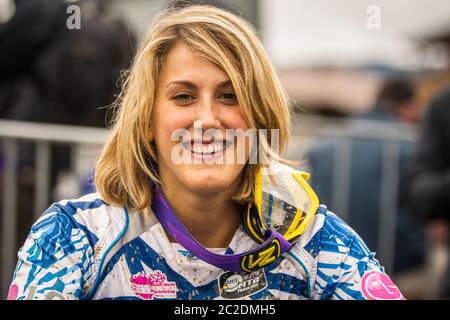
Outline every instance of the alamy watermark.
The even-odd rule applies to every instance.
[[[273,129],[269,130],[265,129],[226,129],[224,134],[221,130],[210,128],[204,131],[201,121],[194,122],[194,131],[192,135],[188,129],[177,129],[172,132],[171,137],[171,141],[178,143],[171,149],[171,159],[174,164],[257,164],[268,164],[272,155],[279,155],[279,129]],[[270,136],[270,146],[267,144]]]
[[[69,30],[80,30],[81,28],[81,8],[77,5],[71,5],[67,7],[66,12],[69,15],[66,21],[66,25]]]
[[[369,30],[380,30],[381,28],[381,8],[377,5],[371,5],[366,9],[366,13],[369,15],[366,21],[366,25]]]

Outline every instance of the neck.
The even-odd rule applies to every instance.
[[[166,199],[177,216],[191,235],[205,247],[210,248],[226,248],[232,240],[234,234],[240,223],[240,206],[230,199],[232,194],[228,191],[220,192],[212,194],[200,194],[189,191],[182,187],[162,187]],[[174,240],[169,236],[170,241]]]

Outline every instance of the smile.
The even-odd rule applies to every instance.
[[[207,142],[203,141],[193,141],[183,144],[183,147],[191,153],[194,158],[198,158],[203,160],[212,159],[220,157],[224,155],[225,151],[232,143],[232,142],[224,140],[220,141],[211,141]]]

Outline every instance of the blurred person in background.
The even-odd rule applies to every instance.
[[[117,84],[121,70],[127,69],[132,58],[135,39],[127,30],[123,23],[108,16],[108,1],[91,0],[75,2],[81,9],[81,29],[69,30],[66,23],[69,16],[66,11],[68,6],[74,3],[57,0],[15,0],[15,12],[8,20],[0,24],[0,119],[71,125],[105,127],[107,123],[107,112],[105,106],[112,104],[119,89]],[[18,202],[18,242],[22,244],[33,220],[32,206],[34,194],[34,143],[21,141],[19,145],[18,181],[20,198]],[[59,179],[72,170],[70,145],[52,145],[50,161],[50,185],[54,192],[60,189]],[[72,190],[72,195],[79,190]]]
[[[350,170],[348,201],[346,216],[346,220],[367,242],[369,246],[376,252],[380,251],[379,244],[379,231],[382,223],[381,212],[384,208],[381,200],[382,196],[383,170],[383,140],[358,136],[358,130],[365,131],[366,127],[362,125],[351,137],[336,137],[324,139],[313,145],[307,154],[307,158],[311,169],[311,183],[317,191],[319,198],[330,205],[330,210],[339,210],[332,207],[337,193],[332,187],[346,182],[335,183],[336,175],[334,162],[340,149],[349,150],[344,147],[351,143],[348,157]],[[394,126],[399,123],[410,123],[416,119],[414,103],[416,94],[414,85],[411,81],[401,78],[392,78],[384,81],[380,89],[373,107],[366,113],[356,116],[352,122],[358,123],[359,120],[374,121]],[[401,201],[403,187],[400,182],[398,186],[392,186],[394,190],[398,190],[396,197],[398,206],[396,214],[395,244],[392,249],[395,254],[392,258],[390,269],[394,276],[419,267],[425,262],[425,239],[421,226],[410,217]],[[401,142],[399,152],[398,162],[391,164],[400,176],[399,182],[404,174],[404,169],[412,151],[413,143]],[[384,258],[385,251],[380,253],[379,258],[382,263],[387,264]]]
[[[417,147],[409,168],[406,186],[406,197],[411,213],[425,224],[435,245],[446,253],[448,260],[450,207],[450,87],[447,87],[433,99],[426,111],[421,126],[421,132]],[[447,261],[447,270],[444,274],[439,294],[441,298],[450,299],[450,268]]]

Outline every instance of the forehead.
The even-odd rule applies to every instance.
[[[222,82],[229,79],[229,76],[218,66],[205,58],[200,56],[196,53],[184,43],[178,42],[169,52],[166,57],[165,62],[160,75],[160,80],[162,83],[177,80],[187,80],[206,83],[211,82]]]

